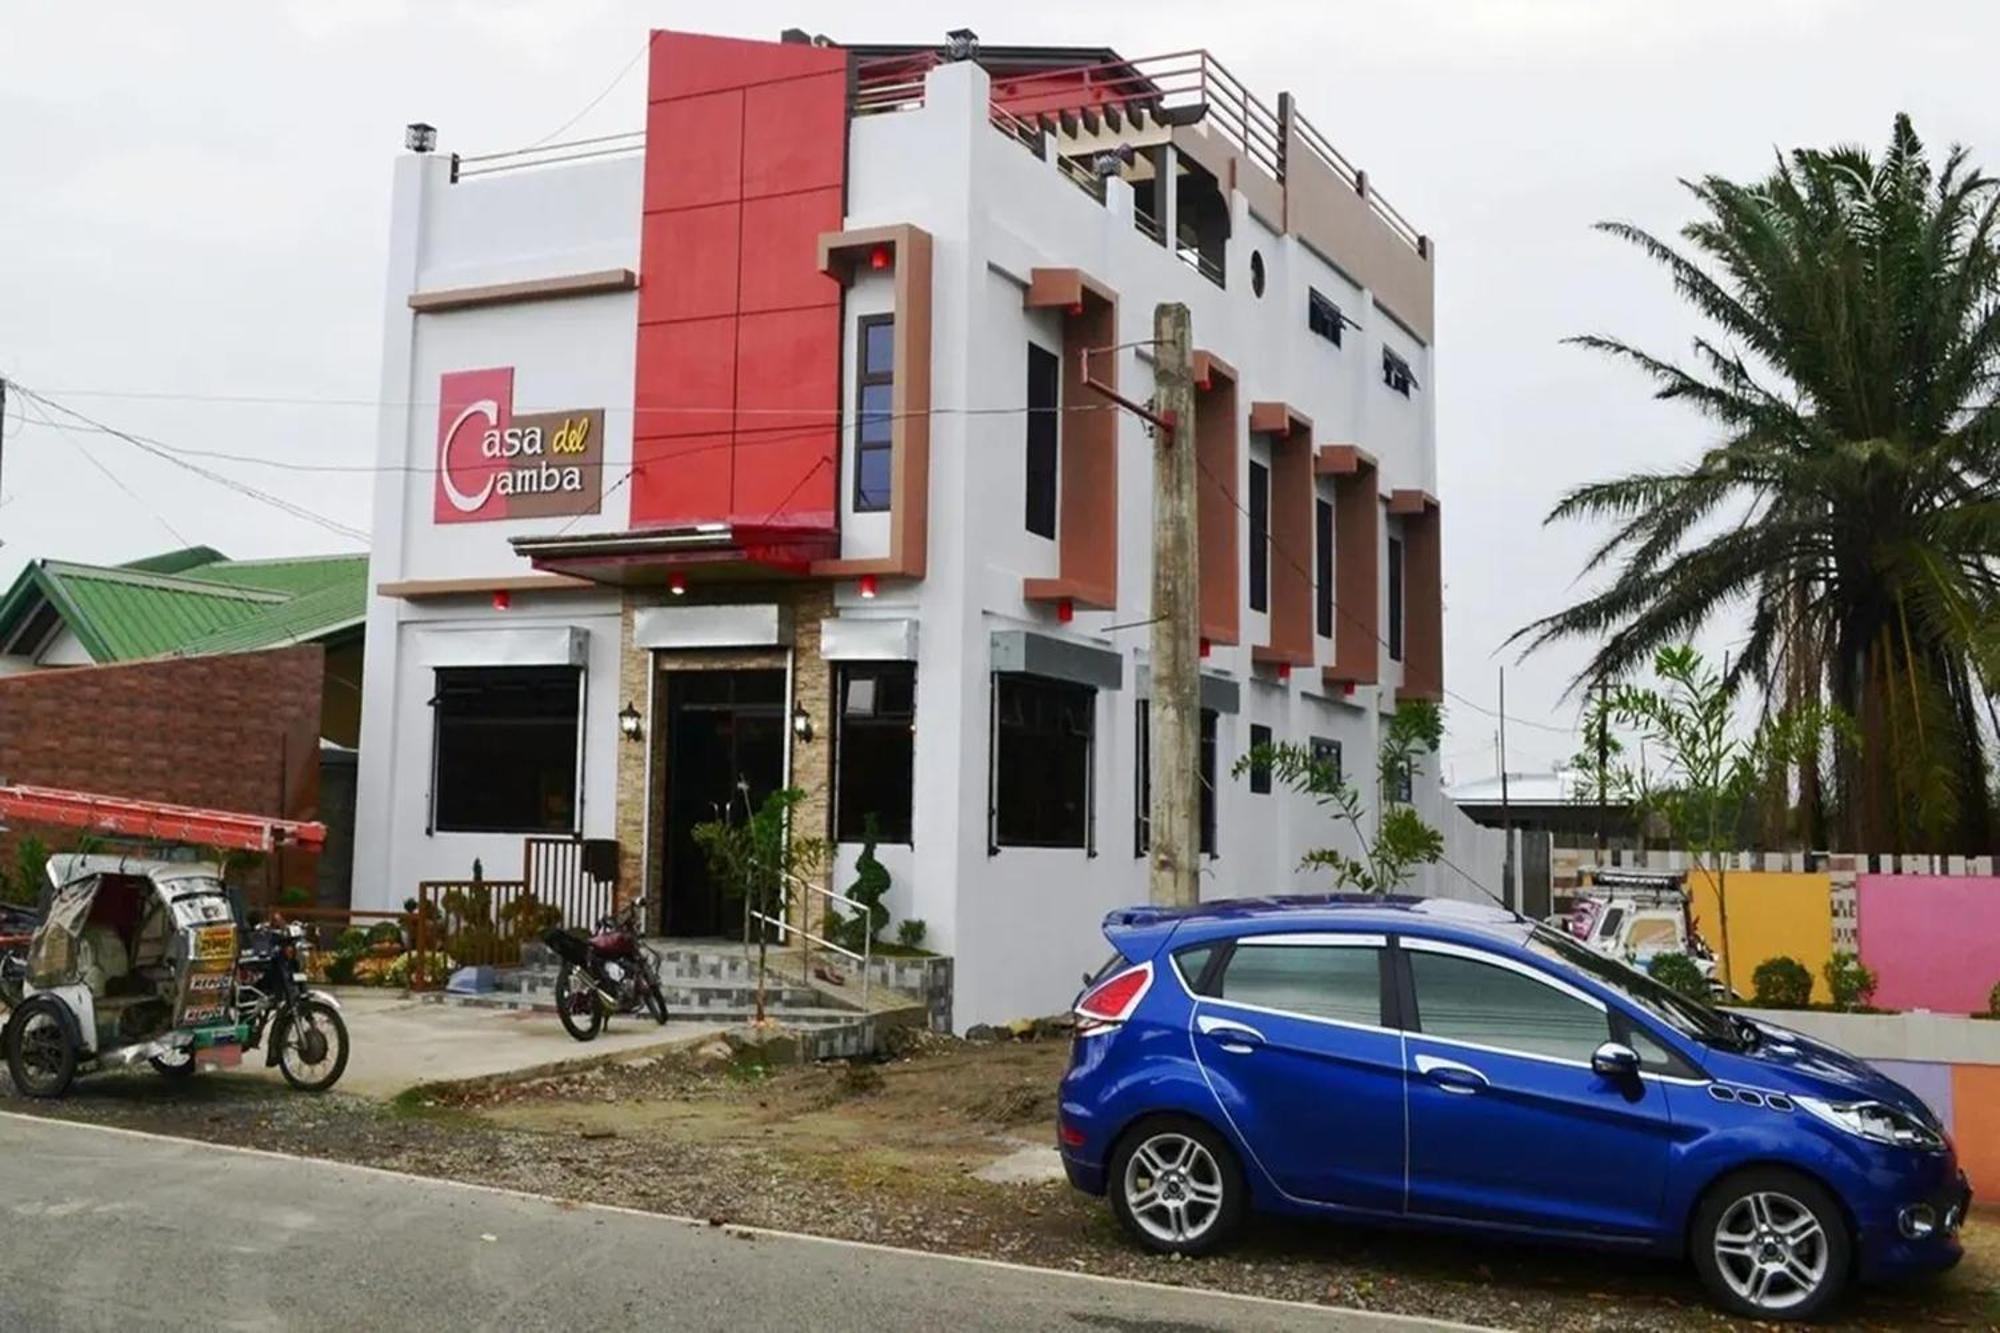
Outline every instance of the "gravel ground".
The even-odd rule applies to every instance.
[[[997,1186],[972,1179],[971,1171],[1026,1142],[1046,1142],[1060,1042],[977,1049],[944,1042],[887,1066],[825,1067],[771,1072],[740,1064],[701,1073],[679,1062],[648,1061],[472,1098],[437,1094],[387,1106],[337,1094],[313,1098],[241,1076],[204,1077],[178,1087],[145,1072],[84,1079],[64,1103],[0,1102],[14,1109],[664,1212],[1176,1284],[1555,1333],[1577,1330],[1680,1330],[1740,1327],[1705,1307],[1692,1277],[1681,1266],[1561,1250],[1286,1222],[1260,1222],[1227,1257],[1175,1262],[1142,1253],[1120,1234],[1104,1205],[1057,1184]],[[1967,1229],[1968,1261],[1945,1278],[1900,1288],[1865,1290],[1849,1302],[1835,1328],[2000,1328],[2000,1218],[1987,1214]]]

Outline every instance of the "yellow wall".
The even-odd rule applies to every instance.
[[[1828,874],[1731,871],[1723,877],[1728,909],[1727,969],[1731,986],[1748,1000],[1754,993],[1752,978],[1756,967],[1765,960],[1782,955],[1792,957],[1805,966],[1813,976],[1815,1002],[1831,1000],[1821,970],[1831,956],[1833,935],[1831,883]],[[1713,879],[1699,871],[1689,876],[1697,928],[1713,949],[1723,953],[1721,921]]]

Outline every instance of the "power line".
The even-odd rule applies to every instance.
[[[517,152],[528,152],[546,145],[579,122],[600,104],[619,86],[651,48],[652,40],[649,36],[648,42],[637,51],[602,90],[593,97],[577,112],[554,130],[522,148]]]
[[[158,510],[140,496],[90,451],[81,439],[71,436],[72,441],[78,452],[102,475],[159,523],[177,543],[184,547],[196,545],[184,535]],[[49,417],[39,402],[33,402],[36,412],[42,423],[66,435],[71,435],[68,429]],[[31,400],[23,394],[23,421]]]

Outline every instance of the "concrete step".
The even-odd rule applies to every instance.
[[[736,981],[676,980],[662,977],[661,988],[670,1008],[703,1011],[754,1007],[757,992],[754,984]],[[558,973],[552,970],[523,970],[501,977],[500,989],[551,1004]],[[809,987],[771,983],[765,989],[766,1008],[827,1007],[820,994]]]
[[[798,1005],[781,1008],[767,1003],[766,1016],[787,1026],[805,1029],[833,1028],[857,1023],[863,1016],[853,1010]],[[479,1008],[522,1010],[555,1015],[550,992],[525,993],[500,990],[476,995],[455,994],[440,996],[444,1001]],[[697,1022],[728,1026],[752,1022],[756,1016],[754,1004],[713,1004],[701,1006],[676,1004],[669,991],[669,1018],[673,1021]],[[642,1015],[620,1016],[615,1021],[622,1024],[651,1021]]]

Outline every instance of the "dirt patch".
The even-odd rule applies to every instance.
[[[1737,1327],[1705,1306],[1692,1276],[1678,1265],[1580,1252],[1284,1221],[1259,1222],[1226,1257],[1180,1262],[1143,1254],[1120,1233],[1104,1204],[1057,1184],[993,1185],[973,1173],[1027,1143],[1047,1143],[1066,1042],[1050,1041],[979,1046],[932,1041],[910,1057],[881,1065],[766,1069],[752,1057],[704,1071],[681,1059],[619,1065],[495,1092],[412,1098],[394,1109],[343,1096],[304,1097],[254,1079],[206,1076],[178,1086],[148,1074],[92,1078],[55,1106],[5,1099],[8,1107],[652,1210],[1124,1277],[1555,1333],[1585,1330],[1687,1331]],[[1833,1328],[2000,1328],[2000,1215],[1980,1213],[1966,1230],[1967,1261],[1942,1279],[1858,1293]]]

